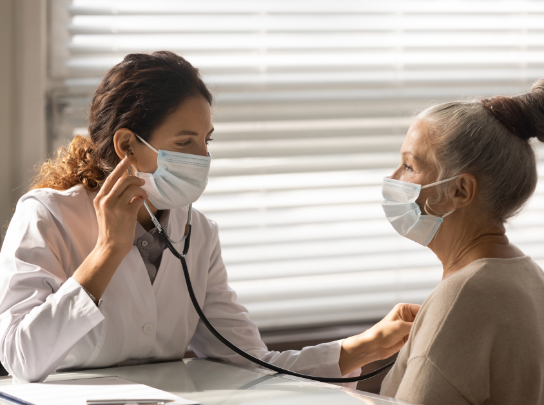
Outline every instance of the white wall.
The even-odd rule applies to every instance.
[[[12,215],[16,203],[20,196],[27,191],[35,166],[43,160],[47,151],[46,123],[45,119],[46,99],[46,0],[0,0],[0,181],[0,215],[1,235],[5,234],[7,224]]]

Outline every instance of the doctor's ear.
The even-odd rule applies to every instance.
[[[125,158],[126,155],[134,149],[133,146],[137,141],[133,132],[125,128],[120,128],[122,129],[117,130],[113,138],[113,142],[115,150],[117,155],[121,160]]]
[[[468,173],[463,173],[458,178],[453,181],[454,185],[451,192],[452,194],[452,198],[455,203],[455,207],[459,208],[467,206],[475,199],[478,188],[478,182],[475,176]]]

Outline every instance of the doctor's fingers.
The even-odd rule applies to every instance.
[[[376,355],[378,355],[379,359],[384,359],[389,357],[401,349],[408,339],[412,324],[411,323],[398,320],[396,321],[388,321],[384,319],[381,321],[368,331],[373,337],[376,349]]]
[[[109,194],[112,189],[117,182],[123,175],[123,174],[127,172],[127,168],[129,167],[129,162],[127,158],[124,158],[110,174],[105,181],[101,188],[101,189],[97,195],[97,197]]]
[[[147,194],[145,192],[140,186],[144,180],[134,177],[124,177],[119,179],[108,195],[97,195],[94,201],[94,205],[97,212],[113,211],[117,211],[117,207],[121,207],[122,210],[126,211],[126,207],[136,195],[142,196],[142,198],[147,198]],[[132,194],[127,194],[121,201],[121,196],[129,189],[133,189]]]
[[[415,318],[421,307],[421,305],[413,304],[407,304],[403,303],[395,305],[394,309],[386,316],[392,320],[399,319],[408,322],[414,322]]]
[[[128,188],[132,186],[142,188],[140,187],[146,183],[143,179],[133,176],[128,176],[119,178],[113,186],[109,193],[102,198],[113,201],[120,198],[121,196]]]
[[[148,199],[148,196],[145,190],[144,190],[138,185],[129,185],[122,193],[118,198],[118,203],[119,207],[124,207],[129,206],[137,211],[143,204],[144,200]]]
[[[413,322],[397,321],[394,324],[395,333],[398,337],[398,338],[404,341],[406,341],[413,325]]]

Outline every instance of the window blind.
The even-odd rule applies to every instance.
[[[441,265],[431,251],[397,235],[386,220],[380,206],[382,177],[389,175],[400,162],[399,149],[414,113],[434,103],[476,96],[519,93],[527,90],[533,81],[544,76],[544,1],[318,1],[294,0],[254,1],[150,1],[55,0],[51,1],[51,146],[63,145],[75,134],[85,132],[90,97],[104,73],[127,53],[167,49],[181,54],[200,70],[215,96],[214,117],[216,132],[210,150],[213,156],[209,185],[195,207],[219,224],[222,249],[230,283],[258,326],[265,330],[372,321],[382,318],[397,302],[422,303],[441,279]],[[542,180],[528,208],[509,225],[511,239],[540,263],[544,263],[544,189]],[[539,162],[540,173],[544,173],[544,159]]]

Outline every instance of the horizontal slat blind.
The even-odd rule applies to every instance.
[[[399,164],[399,149],[414,112],[434,103],[465,97],[515,93],[527,90],[533,81],[544,76],[544,1],[333,1],[148,1],[54,0],[51,5],[54,24],[51,66],[54,146],[63,144],[75,133],[84,132],[90,97],[106,71],[127,53],[167,49],[180,53],[201,70],[216,99],[214,114],[216,137],[210,148],[213,158],[208,189],[195,206],[219,223],[223,254],[231,283],[254,321],[263,329],[291,328],[338,323],[372,321],[382,317],[397,301],[422,302],[441,279],[440,264],[432,252],[396,234],[384,217],[381,207],[381,180]],[[523,214],[512,222],[511,239],[537,260],[544,261],[544,186],[541,180],[537,193]]]

